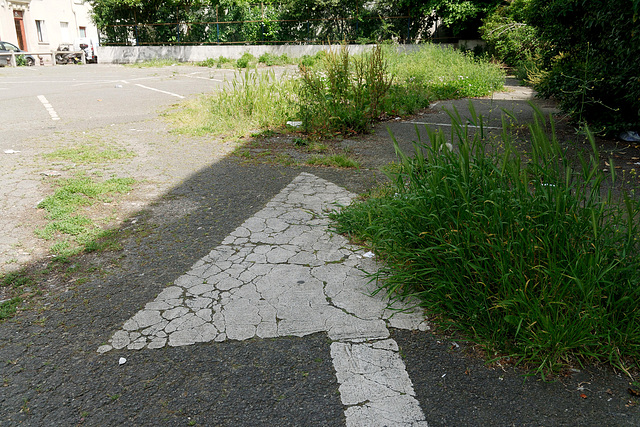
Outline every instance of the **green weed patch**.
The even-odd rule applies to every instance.
[[[178,132],[199,135],[211,133],[221,135],[243,136],[251,133],[257,129],[264,129],[284,127],[286,122],[295,114],[295,97],[297,81],[286,77],[277,78],[272,71],[260,72],[248,70],[237,74],[235,79],[226,86],[225,90],[185,103],[181,109],[170,115],[170,119],[177,125]]]
[[[135,181],[130,178],[112,178],[102,182],[96,182],[91,178],[82,176],[77,178],[61,179],[55,192],[39,203],[38,208],[45,209],[48,222],[43,228],[36,230],[36,235],[41,238],[49,240],[57,240],[51,248],[54,253],[65,256],[71,255],[80,251],[88,245],[95,246],[93,242],[105,233],[95,221],[82,211],[92,206],[97,202],[111,202],[113,194],[130,192]]]
[[[343,168],[359,168],[360,164],[356,161],[345,155],[341,154],[334,154],[336,155],[317,156],[313,156],[307,160],[307,164],[311,165],[320,166],[325,166]]]
[[[499,67],[453,50],[427,44],[414,53],[398,52],[395,46],[377,47],[371,52],[361,55],[350,55],[344,47],[299,59],[300,78],[275,77],[274,73],[247,69],[236,76],[223,91],[184,103],[168,116],[179,132],[198,135],[209,134],[243,136],[260,130],[284,128],[288,120],[301,121],[304,132],[322,135],[337,133],[366,132],[372,123],[385,115],[408,115],[428,106],[433,100],[467,97],[484,96],[503,87],[504,73]],[[276,64],[290,59],[264,54],[257,60],[266,64]],[[236,62],[239,67],[249,67],[256,58],[246,55]],[[201,64],[208,66],[221,66],[221,60],[210,59]]]
[[[141,68],[159,68],[163,67],[174,66],[184,64],[174,59],[158,58],[157,59],[153,59],[137,62],[133,64],[124,64],[128,67]]]
[[[512,357],[544,374],[584,360],[606,361],[624,370],[640,361],[640,247],[639,232],[640,202],[629,197],[617,201],[606,187],[595,144],[591,136],[592,151],[572,162],[561,148],[551,126],[548,136],[543,115],[539,112],[530,128],[531,137],[530,162],[522,162],[505,129],[500,140],[504,148],[497,150],[483,138],[482,131],[470,132],[458,115],[452,114],[454,146],[452,151],[442,133],[428,130],[429,141],[415,142],[415,152],[411,157],[399,151],[400,166],[388,170],[393,186],[366,201],[353,204],[333,216],[336,230],[368,243],[385,262],[385,267],[372,277],[392,299],[414,298],[443,325],[454,327],[490,350]],[[473,124],[481,126],[481,119],[473,114]]]
[[[67,161],[76,163],[87,164],[103,163],[133,157],[135,154],[126,150],[102,145],[99,148],[97,144],[82,144],[71,148],[63,148],[41,155],[46,159]]]
[[[15,297],[7,301],[0,303],[0,321],[13,317],[17,311],[17,307],[22,303],[23,299],[19,297]]]

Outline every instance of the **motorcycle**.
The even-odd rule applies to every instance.
[[[62,44],[58,46],[55,57],[56,64],[79,64],[82,60],[81,53],[77,53],[69,50],[74,46],[70,44]]]

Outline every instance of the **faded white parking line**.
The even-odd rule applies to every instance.
[[[50,115],[52,120],[60,120],[60,118],[56,112],[48,101],[45,96],[39,94],[38,98]]]
[[[192,73],[183,75],[185,77],[191,78],[200,79],[211,81],[220,82],[224,82],[223,80],[207,77],[196,76],[193,74],[199,74],[199,72],[194,72],[196,73]]]
[[[139,84],[135,84],[136,86],[150,90],[162,93],[176,97],[180,98],[181,99],[185,99],[185,97],[181,95],[166,91],[154,88]]]

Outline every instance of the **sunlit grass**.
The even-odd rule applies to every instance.
[[[51,160],[60,160],[83,164],[101,163],[114,161],[135,156],[133,152],[103,144],[93,143],[85,143],[73,147],[65,148],[61,148],[49,153],[42,154],[43,158]]]
[[[258,129],[264,129],[284,127],[286,122],[292,118],[296,111],[295,98],[297,80],[284,76],[278,77],[271,71],[260,72],[255,70],[246,70],[236,74],[236,78],[232,81],[227,83],[225,89],[212,95],[203,96],[195,100],[186,102],[176,111],[168,115],[169,119],[173,122],[178,132],[196,135],[210,134],[236,136],[243,136],[248,135]]]
[[[246,70],[238,73],[232,81],[228,82],[222,91],[185,102],[167,116],[173,123],[178,132],[196,135],[213,134],[237,137],[270,129],[283,128],[287,120],[301,120],[308,125],[304,129],[312,133],[327,133],[335,126],[336,131],[362,131],[368,129],[368,122],[375,120],[382,114],[411,114],[437,99],[483,96],[501,88],[504,82],[504,73],[495,65],[477,60],[460,52],[432,45],[424,45],[419,51],[412,53],[398,53],[395,46],[385,47],[380,55],[376,51],[362,55],[349,55],[339,47],[333,47],[334,54],[324,52],[299,60],[306,80],[284,76],[278,78],[270,71]],[[259,60],[265,63],[274,63],[291,59],[264,55]],[[203,61],[202,66],[221,66],[226,60],[220,58]]]
[[[419,50],[406,53],[393,46],[384,46],[384,52],[388,65],[389,73],[394,76],[394,84],[391,88],[389,100],[386,107],[388,113],[411,114],[418,109],[428,107],[429,103],[438,100],[485,96],[503,88],[505,76],[504,71],[494,64],[478,59],[454,49],[431,44],[424,44]]]
[[[371,246],[384,262],[384,267],[375,275],[381,290],[393,299],[414,299],[424,306],[437,322],[460,331],[489,350],[533,367],[542,374],[585,360],[608,362],[622,369],[638,364],[640,357],[640,201],[627,198],[618,201],[604,186],[605,180],[593,139],[591,153],[571,163],[553,133],[553,127],[545,129],[543,115],[539,112],[530,128],[531,138],[530,162],[524,164],[512,144],[507,130],[502,134],[500,151],[489,145],[480,131],[470,132],[460,117],[452,114],[455,150],[447,149],[448,137],[427,129],[429,141],[418,141],[412,157],[398,150],[401,163],[387,170],[393,186],[362,202],[353,204],[334,216],[336,230]],[[482,119],[472,114],[474,124],[480,125]]]
[[[94,249],[99,246],[95,241],[103,236],[105,232],[84,210],[99,202],[107,203],[111,201],[115,194],[130,192],[136,180],[129,178],[112,178],[102,182],[97,182],[87,176],[81,176],[75,178],[59,180],[56,191],[39,203],[38,208],[46,211],[47,224],[35,231],[36,235],[43,239],[54,241],[50,250],[55,254],[67,256],[80,252],[89,246]]]

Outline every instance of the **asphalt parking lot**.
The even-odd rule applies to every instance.
[[[72,65],[49,67],[0,68],[0,109],[3,118],[0,127],[0,136],[5,146],[9,141],[17,143],[22,137],[38,131],[57,131],[69,129],[90,129],[111,124],[150,118],[162,107],[197,94],[218,90],[225,79],[233,78],[234,71],[197,67],[181,66],[157,68],[140,68],[115,65],[92,64],[83,66]],[[45,101],[51,108],[44,106]]]
[[[56,278],[61,287],[44,296],[38,310],[26,311],[0,325],[0,426],[27,425],[378,426],[639,426],[638,403],[628,396],[629,380],[620,373],[593,367],[568,373],[552,383],[524,377],[523,372],[504,364],[485,365],[470,346],[435,335],[424,327],[405,327],[385,316],[380,300],[370,301],[365,283],[354,278],[365,260],[363,252],[327,232],[320,208],[335,199],[348,200],[374,183],[375,169],[350,170],[244,163],[228,156],[235,143],[217,138],[176,135],[159,115],[174,103],[219,89],[234,71],[182,66],[151,68],[99,65],[0,69],[0,271],[40,262],[48,256],[32,232],[43,219],[35,206],[52,188],[51,179],[83,173],[97,177],[134,176],[139,184],[111,213],[117,227],[131,235],[113,255],[86,257],[99,273],[81,285]],[[132,155],[112,163],[51,162],[41,154],[89,142],[126,150]],[[530,91],[515,89],[494,99],[474,100],[489,112],[494,127],[502,107],[527,117]],[[385,129],[379,128],[374,136],[350,141],[354,152],[371,150],[370,158],[378,158],[382,148],[394,154]],[[390,125],[397,135],[410,135],[422,123],[446,126],[447,115],[441,111]],[[465,100],[440,105],[463,107]]]

